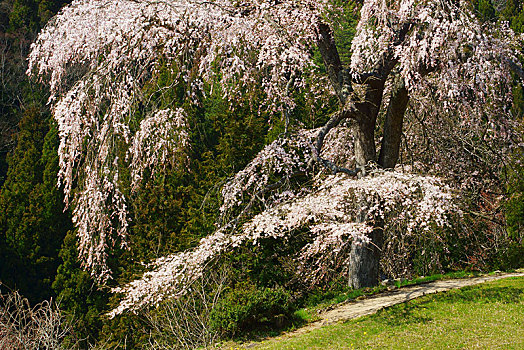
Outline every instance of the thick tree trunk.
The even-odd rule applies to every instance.
[[[375,129],[377,117],[382,100],[385,80],[378,80],[370,83],[367,88],[365,100],[365,107],[361,109],[362,114],[357,120],[356,126],[354,127],[355,153],[356,162],[358,166],[365,166],[371,161],[376,162]],[[383,237],[383,224],[378,225],[375,223],[375,229],[369,235],[370,243],[358,242],[353,242],[350,253],[349,270],[349,286],[356,289],[378,285],[379,279],[379,267]],[[363,216],[358,219],[363,222],[374,218],[367,218],[364,212]],[[365,207],[369,203],[363,203]]]
[[[398,160],[401,140],[403,121],[409,98],[407,90],[402,79],[396,85],[393,90],[391,98],[386,115],[384,126],[384,131],[378,163],[383,168],[394,168]]]
[[[342,106],[347,112],[339,114],[330,120],[322,130],[317,141],[316,151],[320,153],[324,137],[331,128],[337,125],[342,117],[354,119],[356,123],[354,130],[356,163],[358,167],[366,166],[370,161],[377,162],[374,134],[377,117],[382,101],[386,80],[397,63],[395,52],[395,46],[401,45],[414,24],[410,21],[399,26],[395,31],[395,39],[391,48],[383,53],[382,57],[371,70],[362,74],[351,74],[343,69],[331,29],[320,22],[317,29],[319,50],[322,56],[329,78]],[[366,244],[353,243],[350,254],[349,284],[355,288],[377,285],[379,277],[379,268],[380,256],[383,239],[383,223],[375,224],[375,228],[370,235],[371,242]],[[385,128],[390,129],[384,138],[381,150],[381,163],[387,167],[393,167],[398,159],[398,151],[402,126],[402,121],[407,101],[407,90],[405,96],[406,102],[390,103],[389,121]],[[399,99],[403,97],[404,91],[400,91]],[[353,85],[359,85],[359,89],[355,90]],[[357,93],[363,90],[364,95]],[[393,102],[397,99],[392,97]]]
[[[355,147],[355,156],[357,165],[362,166],[366,165],[370,161],[376,161],[376,151],[374,135],[375,126],[376,122],[376,118],[372,118],[371,120],[359,121],[356,125],[354,129]]]
[[[380,260],[383,241],[383,223],[378,224],[380,225],[375,224],[375,228],[369,236],[371,242],[367,243],[361,242],[354,242],[351,247],[350,256],[348,280],[348,285],[353,288],[356,289],[375,286],[379,283],[380,271]]]

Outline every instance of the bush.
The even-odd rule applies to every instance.
[[[290,320],[294,310],[291,301],[291,294],[282,287],[270,288],[257,288],[254,284],[247,282],[238,283],[238,284],[225,295],[217,304],[211,313],[210,322],[210,326],[224,336],[228,335],[233,336],[238,333],[261,328],[269,328],[282,327],[285,322]]]
[[[516,268],[524,267],[524,242],[509,242],[507,246],[499,255],[495,268],[503,270],[508,270]]]

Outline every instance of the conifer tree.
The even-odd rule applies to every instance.
[[[51,119],[48,113],[43,113],[37,108],[30,108],[24,112],[17,138],[17,145],[13,153],[9,158],[9,171],[0,196],[0,232],[5,250],[0,280],[12,288],[18,289],[33,302],[48,298],[52,295],[51,285],[59,263],[58,252],[66,232],[71,225],[69,215],[63,212],[62,193],[57,189],[56,176],[58,163],[57,148],[58,143],[56,125],[49,126]]]

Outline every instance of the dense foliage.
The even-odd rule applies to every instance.
[[[54,295],[51,285],[56,275],[57,268],[60,263],[58,252],[67,231],[71,226],[69,214],[63,212],[63,195],[56,185],[56,178],[58,162],[57,146],[58,138],[56,124],[52,119],[46,104],[47,95],[44,88],[31,82],[24,73],[27,66],[26,59],[30,43],[47,20],[58,11],[64,1],[3,1],[1,7],[2,83],[0,107],[1,112],[0,161],[0,182],[3,186],[0,193],[0,254],[2,262],[0,269],[0,280],[8,287],[19,290],[33,303],[39,302]]]

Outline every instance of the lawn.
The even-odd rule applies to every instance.
[[[381,311],[374,315],[314,330],[308,333],[292,337],[284,336],[266,341],[256,348],[265,349],[524,349],[524,277],[515,277],[450,291],[445,293],[420,298],[404,304],[400,304]]]

